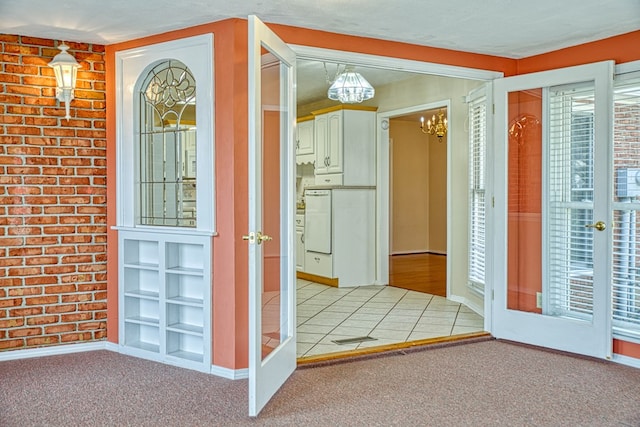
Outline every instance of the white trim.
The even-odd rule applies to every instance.
[[[467,298],[456,295],[448,295],[447,299],[464,305],[472,310],[477,314],[483,317],[484,318],[483,308],[473,303],[468,299]],[[485,326],[485,330],[487,330],[486,325]]]
[[[389,284],[389,279],[390,231],[390,182],[391,174],[389,165],[391,153],[388,122],[391,118],[425,110],[444,108],[451,113],[451,99],[447,99],[419,105],[411,106],[377,114],[377,168],[376,205],[376,229],[379,231],[376,236],[376,257],[377,261],[376,278],[376,284]],[[451,144],[447,142],[447,195],[451,191],[452,155]],[[451,221],[447,221],[447,253],[451,253],[452,247],[451,237],[452,233],[452,226]],[[447,257],[447,296],[451,291],[450,277],[452,269],[450,257]],[[449,119],[449,132],[446,141],[453,141],[454,128]],[[447,217],[450,218],[452,202],[451,197],[447,197]]]
[[[614,73],[617,75],[622,74],[638,71],[640,70],[640,60],[637,60],[625,63],[617,64],[614,69]]]
[[[632,367],[636,368],[640,368],[640,359],[634,358],[627,356],[617,354],[613,354],[612,361],[612,362]]]
[[[210,374],[214,375],[228,379],[233,380],[247,379],[249,372],[248,368],[238,369],[234,370],[234,369],[227,368],[215,365],[211,365]]]
[[[138,226],[134,227],[126,226],[112,226],[111,229],[114,230],[128,232],[138,232],[160,234],[173,234],[183,236],[187,235],[191,236],[208,237],[213,237],[218,235],[218,232],[204,231],[193,228],[181,227],[151,226]]]
[[[15,350],[5,351],[0,353],[0,362],[12,360],[17,360],[40,357],[70,354],[82,352],[101,350],[112,350],[111,348],[107,348],[106,341],[98,341],[98,342],[52,345],[52,346],[36,348]]]
[[[209,120],[215,113],[214,80],[213,66],[214,62],[214,45],[213,34],[204,34],[182,39],[116,52],[115,58],[116,76],[116,184],[117,216],[116,221],[119,226],[136,227],[136,206],[137,192],[135,171],[136,151],[135,136],[139,124],[135,122],[136,90],[141,81],[140,78],[147,69],[160,61],[168,59],[176,59],[182,62],[191,70],[196,80],[197,101],[196,106],[196,116],[203,119],[197,122],[197,212],[197,230],[211,233],[215,232],[215,197],[211,197],[215,189],[215,137],[214,120]]]
[[[338,63],[389,69],[390,70],[420,73],[468,79],[481,80],[489,80],[502,77],[505,75],[501,72],[441,64],[396,58],[352,52],[342,51],[298,45],[289,45],[294,51],[299,59],[312,59]]]

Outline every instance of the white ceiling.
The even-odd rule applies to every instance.
[[[233,0],[0,0],[0,33],[16,34],[71,41],[109,44],[228,18],[257,14],[263,21],[335,32],[514,58],[525,57],[640,29],[640,0],[537,0],[532,2],[519,0]]]

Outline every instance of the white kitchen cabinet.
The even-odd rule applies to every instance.
[[[124,353],[207,372],[210,370],[211,339],[210,320],[211,292],[211,245],[209,236],[165,234],[119,230],[120,250],[119,256],[119,309],[120,347]]]
[[[300,214],[296,214],[296,271],[305,271],[305,262],[304,223],[304,215]]]
[[[375,108],[346,106],[338,106],[314,112],[315,120],[315,167],[316,185],[375,185],[376,172],[375,167]]]
[[[312,163],[315,161],[314,150],[315,150],[314,135],[315,124],[313,115],[302,117],[297,119],[297,129],[296,152],[296,164]]]
[[[308,250],[309,247],[316,247],[311,240],[315,234],[308,229],[314,226],[313,219],[305,217],[306,242],[305,267],[304,271],[310,274],[333,279],[337,277],[339,287],[346,287],[373,284],[375,280],[375,190],[371,188],[345,188],[329,190],[331,194],[330,212],[331,218],[330,236],[331,240],[329,252],[317,252]]]

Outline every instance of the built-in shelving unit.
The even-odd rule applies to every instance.
[[[211,245],[209,236],[189,235],[152,232],[119,230],[121,252],[119,281],[120,299],[120,345],[125,353],[204,371],[210,370],[211,350],[210,316],[211,308]]]

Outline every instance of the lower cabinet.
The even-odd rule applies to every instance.
[[[296,214],[296,271],[305,271],[305,262],[304,223],[304,215]]]
[[[119,230],[119,341],[122,352],[133,355],[180,366],[209,372],[211,363],[211,330],[210,326],[211,310],[211,245],[210,236],[194,235],[182,235]]]

